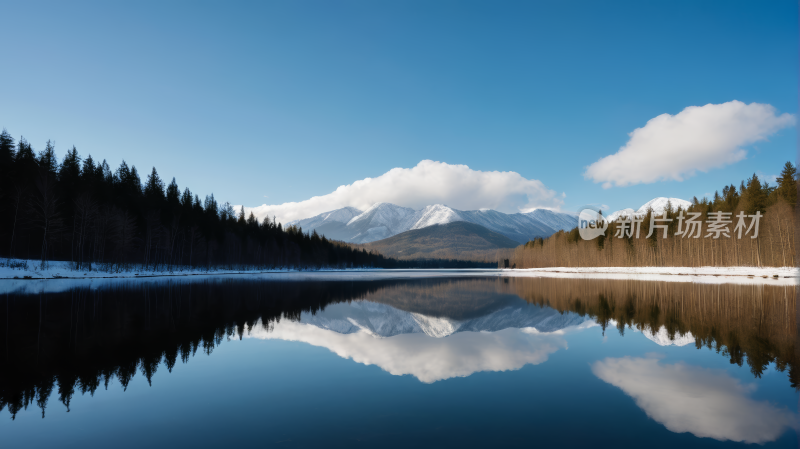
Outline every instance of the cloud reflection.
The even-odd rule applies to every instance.
[[[781,409],[765,401],[752,400],[749,396],[755,389],[755,384],[744,385],[724,372],[696,367],[682,363],[662,364],[657,357],[639,358],[624,357],[620,358],[607,358],[592,365],[592,372],[602,380],[619,388],[632,397],[648,416],[675,433],[688,432],[700,437],[708,437],[716,439],[759,444],[775,440],[789,427],[796,427],[797,416],[785,408]]]
[[[476,372],[517,370],[527,364],[538,364],[547,360],[549,355],[561,349],[567,349],[567,344],[562,335],[540,333],[532,328],[517,329],[511,328],[493,332],[459,332],[444,338],[433,338],[423,333],[402,334],[384,338],[365,331],[343,334],[304,323],[280,321],[270,333],[257,326],[244,338],[273,339],[304,342],[316,346],[327,348],[339,356],[367,365],[375,365],[394,375],[410,374],[425,383],[456,377],[466,377]]]

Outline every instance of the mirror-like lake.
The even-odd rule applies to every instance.
[[[461,272],[451,276],[395,273],[391,275],[281,274],[80,281],[0,281],[0,364],[0,446],[5,447],[372,447],[512,446],[563,447],[713,447],[759,444],[765,447],[798,447],[798,393],[800,378],[795,285],[764,282],[731,284],[649,280],[486,276]]]

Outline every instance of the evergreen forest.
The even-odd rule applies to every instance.
[[[652,210],[647,211],[640,225],[640,233],[620,234],[621,220],[611,221],[604,235],[593,240],[582,240],[577,227],[567,232],[561,231],[545,239],[538,238],[512,250],[498,251],[499,266],[513,268],[564,267],[689,267],[716,266],[793,267],[797,265],[795,249],[795,229],[798,192],[798,169],[790,162],[786,162],[774,185],[761,180],[756,173],[738,185],[731,184],[714,193],[712,198],[692,198],[690,206],[683,210],[668,203],[666,208],[667,222],[660,221],[664,215],[656,216]],[[677,236],[680,214],[699,213],[702,221],[697,234]],[[757,237],[754,226],[741,237],[734,231],[741,213],[749,217],[760,214]],[[716,238],[709,225],[719,212],[727,213],[731,222],[726,225],[727,235]],[[654,229],[653,233],[648,232],[654,219],[656,223],[668,223],[667,229]],[[747,218],[746,223],[749,229],[753,218]]]
[[[23,136],[17,141],[4,129],[0,135],[0,257],[5,257],[7,264],[27,264],[27,260],[35,260],[37,267],[45,269],[50,261],[69,261],[74,270],[116,272],[130,270],[161,271],[179,271],[190,269],[354,268],[359,267],[401,268],[414,267],[468,267],[476,263],[451,260],[430,260],[398,261],[342,242],[330,240],[313,232],[309,233],[296,226],[285,226],[273,219],[258,220],[252,213],[246,216],[243,207],[236,211],[229,202],[219,203],[212,193],[202,198],[187,187],[181,190],[175,178],[165,182],[155,167],[142,179],[136,167],[128,165],[124,160],[114,169],[104,160],[94,159],[90,154],[83,158],[74,146],[59,160],[53,143],[49,141],[38,153]]]

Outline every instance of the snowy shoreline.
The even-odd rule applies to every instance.
[[[800,277],[800,269],[793,267],[556,267],[525,269],[386,269],[364,268],[303,270],[283,268],[265,270],[253,269],[193,269],[189,267],[177,267],[171,271],[128,270],[118,272],[73,270],[68,262],[51,262],[46,270],[36,270],[37,261],[32,261],[0,259],[0,280],[136,279],[143,278],[239,275],[266,275],[289,274],[293,277],[323,279],[337,278],[360,279],[384,279],[459,276],[547,277],[648,280],[691,282],[701,279],[705,282],[749,282],[760,280],[778,281],[782,284],[794,284]],[[27,269],[18,267],[27,262]],[[12,261],[17,267],[10,267]]]
[[[781,278],[800,276],[800,269],[793,267],[713,267],[706,267],[555,267],[524,269],[503,269],[502,272],[549,273],[597,274],[625,274],[648,275],[677,275],[700,276],[735,276],[758,277],[772,277],[777,276]]]
[[[797,285],[800,277],[800,269],[793,267],[550,267],[530,269],[505,269],[499,270],[507,277],[545,277],[579,279],[594,279],[648,281],[700,283],[709,284],[754,284],[788,286]]]
[[[88,270],[76,270],[71,267],[71,262],[61,261],[49,262],[47,269],[38,269],[40,262],[35,260],[5,259],[0,259],[0,280],[40,280],[63,279],[130,279],[162,277],[212,276],[217,275],[283,273],[308,271],[288,268],[260,269],[227,269],[215,268],[207,269],[176,266],[171,270],[160,270],[156,271],[130,268],[122,271],[108,271],[100,269]],[[313,272],[324,271],[342,271],[329,269],[309,270]],[[27,263],[27,268],[12,267],[8,265],[21,265]],[[353,268],[345,271],[363,271],[365,268]]]

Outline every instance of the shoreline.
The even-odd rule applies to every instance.
[[[284,268],[261,270],[223,269],[191,269],[187,267],[180,267],[171,271],[157,271],[131,270],[118,272],[73,270],[70,266],[71,262],[55,261],[46,270],[12,268],[8,266],[0,266],[0,280],[68,280],[91,279],[126,279],[234,275],[285,274],[291,273],[302,274],[346,273],[355,274],[360,273],[372,278],[379,273],[391,278],[400,273],[426,273],[430,275],[493,275],[513,277],[536,276],[549,276],[568,277],[576,275],[583,276],[616,278],[620,276],[629,276],[633,278],[656,276],[663,280],[662,276],[674,276],[694,278],[708,277],[717,278],[776,279],[786,280],[800,278],[800,269],[793,267],[663,267],[556,267],[517,269],[489,269],[485,268],[445,269],[399,269],[365,268],[337,269],[325,268],[308,270]],[[37,261],[12,259],[18,263],[28,263],[28,267],[34,267]],[[9,265],[9,259],[0,259],[0,264]]]
[[[504,272],[549,273],[582,274],[618,274],[651,275],[700,276],[736,276],[770,278],[800,278],[800,269],[793,267],[751,267],[747,266],[727,267],[715,267],[707,266],[705,267],[555,267],[520,269],[500,269]]]

